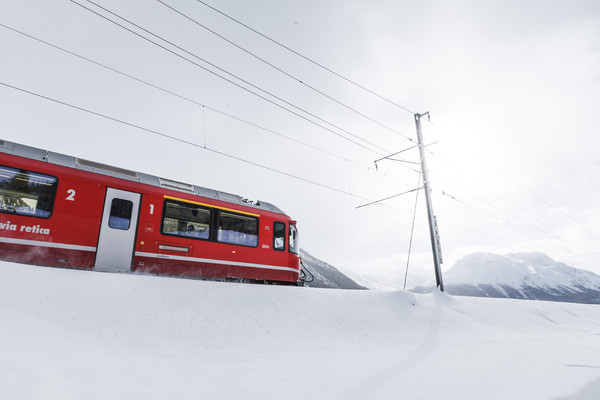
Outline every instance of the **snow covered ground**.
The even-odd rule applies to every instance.
[[[600,306],[532,301],[453,297],[440,293],[417,295],[401,291],[358,291],[233,284],[136,275],[90,272],[0,263],[0,388],[3,399],[396,399],[597,399],[600,392]]]

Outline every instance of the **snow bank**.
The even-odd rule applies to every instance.
[[[577,399],[600,390],[600,306],[497,299],[453,298],[442,293],[417,295],[406,292],[354,291],[234,284],[134,275],[79,271],[0,263],[0,380],[4,399],[281,399],[392,399],[482,398]]]

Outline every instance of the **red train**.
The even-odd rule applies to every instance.
[[[0,140],[0,259],[14,262],[116,272],[134,272],[250,282],[298,284],[302,283],[296,223],[275,206],[264,202],[251,202],[238,196],[188,184],[182,183],[14,143]]]

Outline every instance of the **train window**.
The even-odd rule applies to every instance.
[[[43,218],[48,218],[51,216],[55,199],[58,181],[56,177],[16,168],[0,166],[0,212]]]
[[[123,230],[127,230],[130,228],[133,206],[133,202],[128,200],[113,198],[111,205],[110,214],[108,224],[110,228]]]
[[[299,240],[297,228],[294,225],[290,224],[289,239],[289,250],[291,253],[298,254],[299,250]]]
[[[220,242],[240,245],[254,247],[258,246],[258,227],[259,225],[258,218],[221,210],[219,211],[218,228],[218,233],[217,240]]]
[[[285,245],[286,227],[285,223],[276,221],[278,222],[274,222],[273,236],[274,238],[273,245],[273,249],[276,250],[281,251],[285,250]]]
[[[165,205],[162,224],[162,234],[194,238],[195,239],[209,239],[210,233],[211,210],[196,204],[169,200],[165,200]]]

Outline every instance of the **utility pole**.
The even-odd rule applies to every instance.
[[[419,153],[420,153],[421,169],[424,190],[425,194],[428,218],[433,257],[436,279],[436,283],[442,292],[444,291],[441,269],[442,259],[439,234],[437,225],[437,221],[433,211],[432,203],[431,199],[430,186],[428,178],[428,172],[425,155],[425,148],[423,143],[421,127],[421,117],[428,115],[429,111],[423,114],[416,113],[414,115],[417,133]]]

